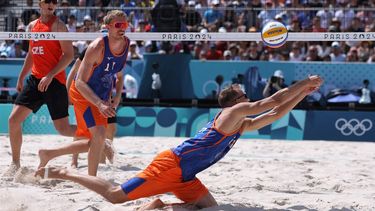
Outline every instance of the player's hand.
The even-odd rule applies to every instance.
[[[116,112],[114,108],[113,108],[111,104],[110,104],[106,102],[102,101],[97,105],[100,112],[103,116],[107,118],[112,117],[114,117],[116,114]]]
[[[316,75],[313,75],[309,76],[307,80],[308,80],[308,87],[317,87],[321,86],[322,82],[323,84],[323,80],[320,76]]]
[[[309,95],[314,92],[320,89],[318,88],[320,87],[309,87],[305,89],[304,92],[304,93],[306,96]]]
[[[121,99],[121,95],[120,97],[116,97],[112,98],[112,107],[116,109],[120,103]]]
[[[47,91],[48,88],[53,79],[53,77],[51,77],[47,75],[48,76],[44,76],[40,81],[38,85],[38,89],[40,92],[44,92]]]
[[[23,88],[23,79],[19,78],[17,81],[16,90],[19,92],[21,92]]]

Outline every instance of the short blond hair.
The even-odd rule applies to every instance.
[[[103,20],[104,24],[110,24],[112,20],[116,17],[125,17],[126,20],[127,16],[126,15],[123,11],[119,10],[112,10],[108,12],[106,16],[105,16]]]

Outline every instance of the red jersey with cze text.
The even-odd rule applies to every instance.
[[[31,74],[35,76],[36,78],[40,79],[48,74],[58,63],[62,56],[62,51],[59,40],[31,40],[29,46],[30,52],[32,56],[33,63],[32,70]],[[32,28],[31,32],[51,32],[52,26],[55,21],[56,21],[57,17],[53,16],[47,23],[43,23],[39,18],[36,23]],[[65,84],[66,80],[66,74],[64,69],[63,71],[59,72],[55,77],[60,83]]]

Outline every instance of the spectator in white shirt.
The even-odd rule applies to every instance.
[[[331,48],[332,52],[330,55],[331,59],[331,62],[345,62],[346,58],[346,55],[342,53],[342,50],[339,43],[338,42],[334,42],[331,44]]]

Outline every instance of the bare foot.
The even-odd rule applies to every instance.
[[[47,168],[44,167],[40,168],[36,171],[35,176],[40,176],[40,177],[45,179],[50,178],[59,179],[63,179],[64,177],[68,172],[69,171],[65,168],[49,167]],[[43,178],[47,175],[48,175],[47,178]]]
[[[42,168],[40,167],[45,167],[49,161],[50,159],[48,155],[48,151],[46,150],[41,149],[40,151],[39,149],[39,155],[40,161],[39,165],[37,169]]]
[[[162,208],[166,205],[158,198],[159,199],[156,199],[149,203],[140,207],[137,209],[138,211],[149,210],[157,209]]]
[[[8,170],[6,170],[2,176],[5,177],[13,177],[17,171],[20,167],[20,164],[15,164],[17,163],[12,162],[9,167]]]
[[[112,142],[108,139],[106,139],[104,143],[104,154],[105,156],[112,165],[113,163],[115,153],[114,148]]]

